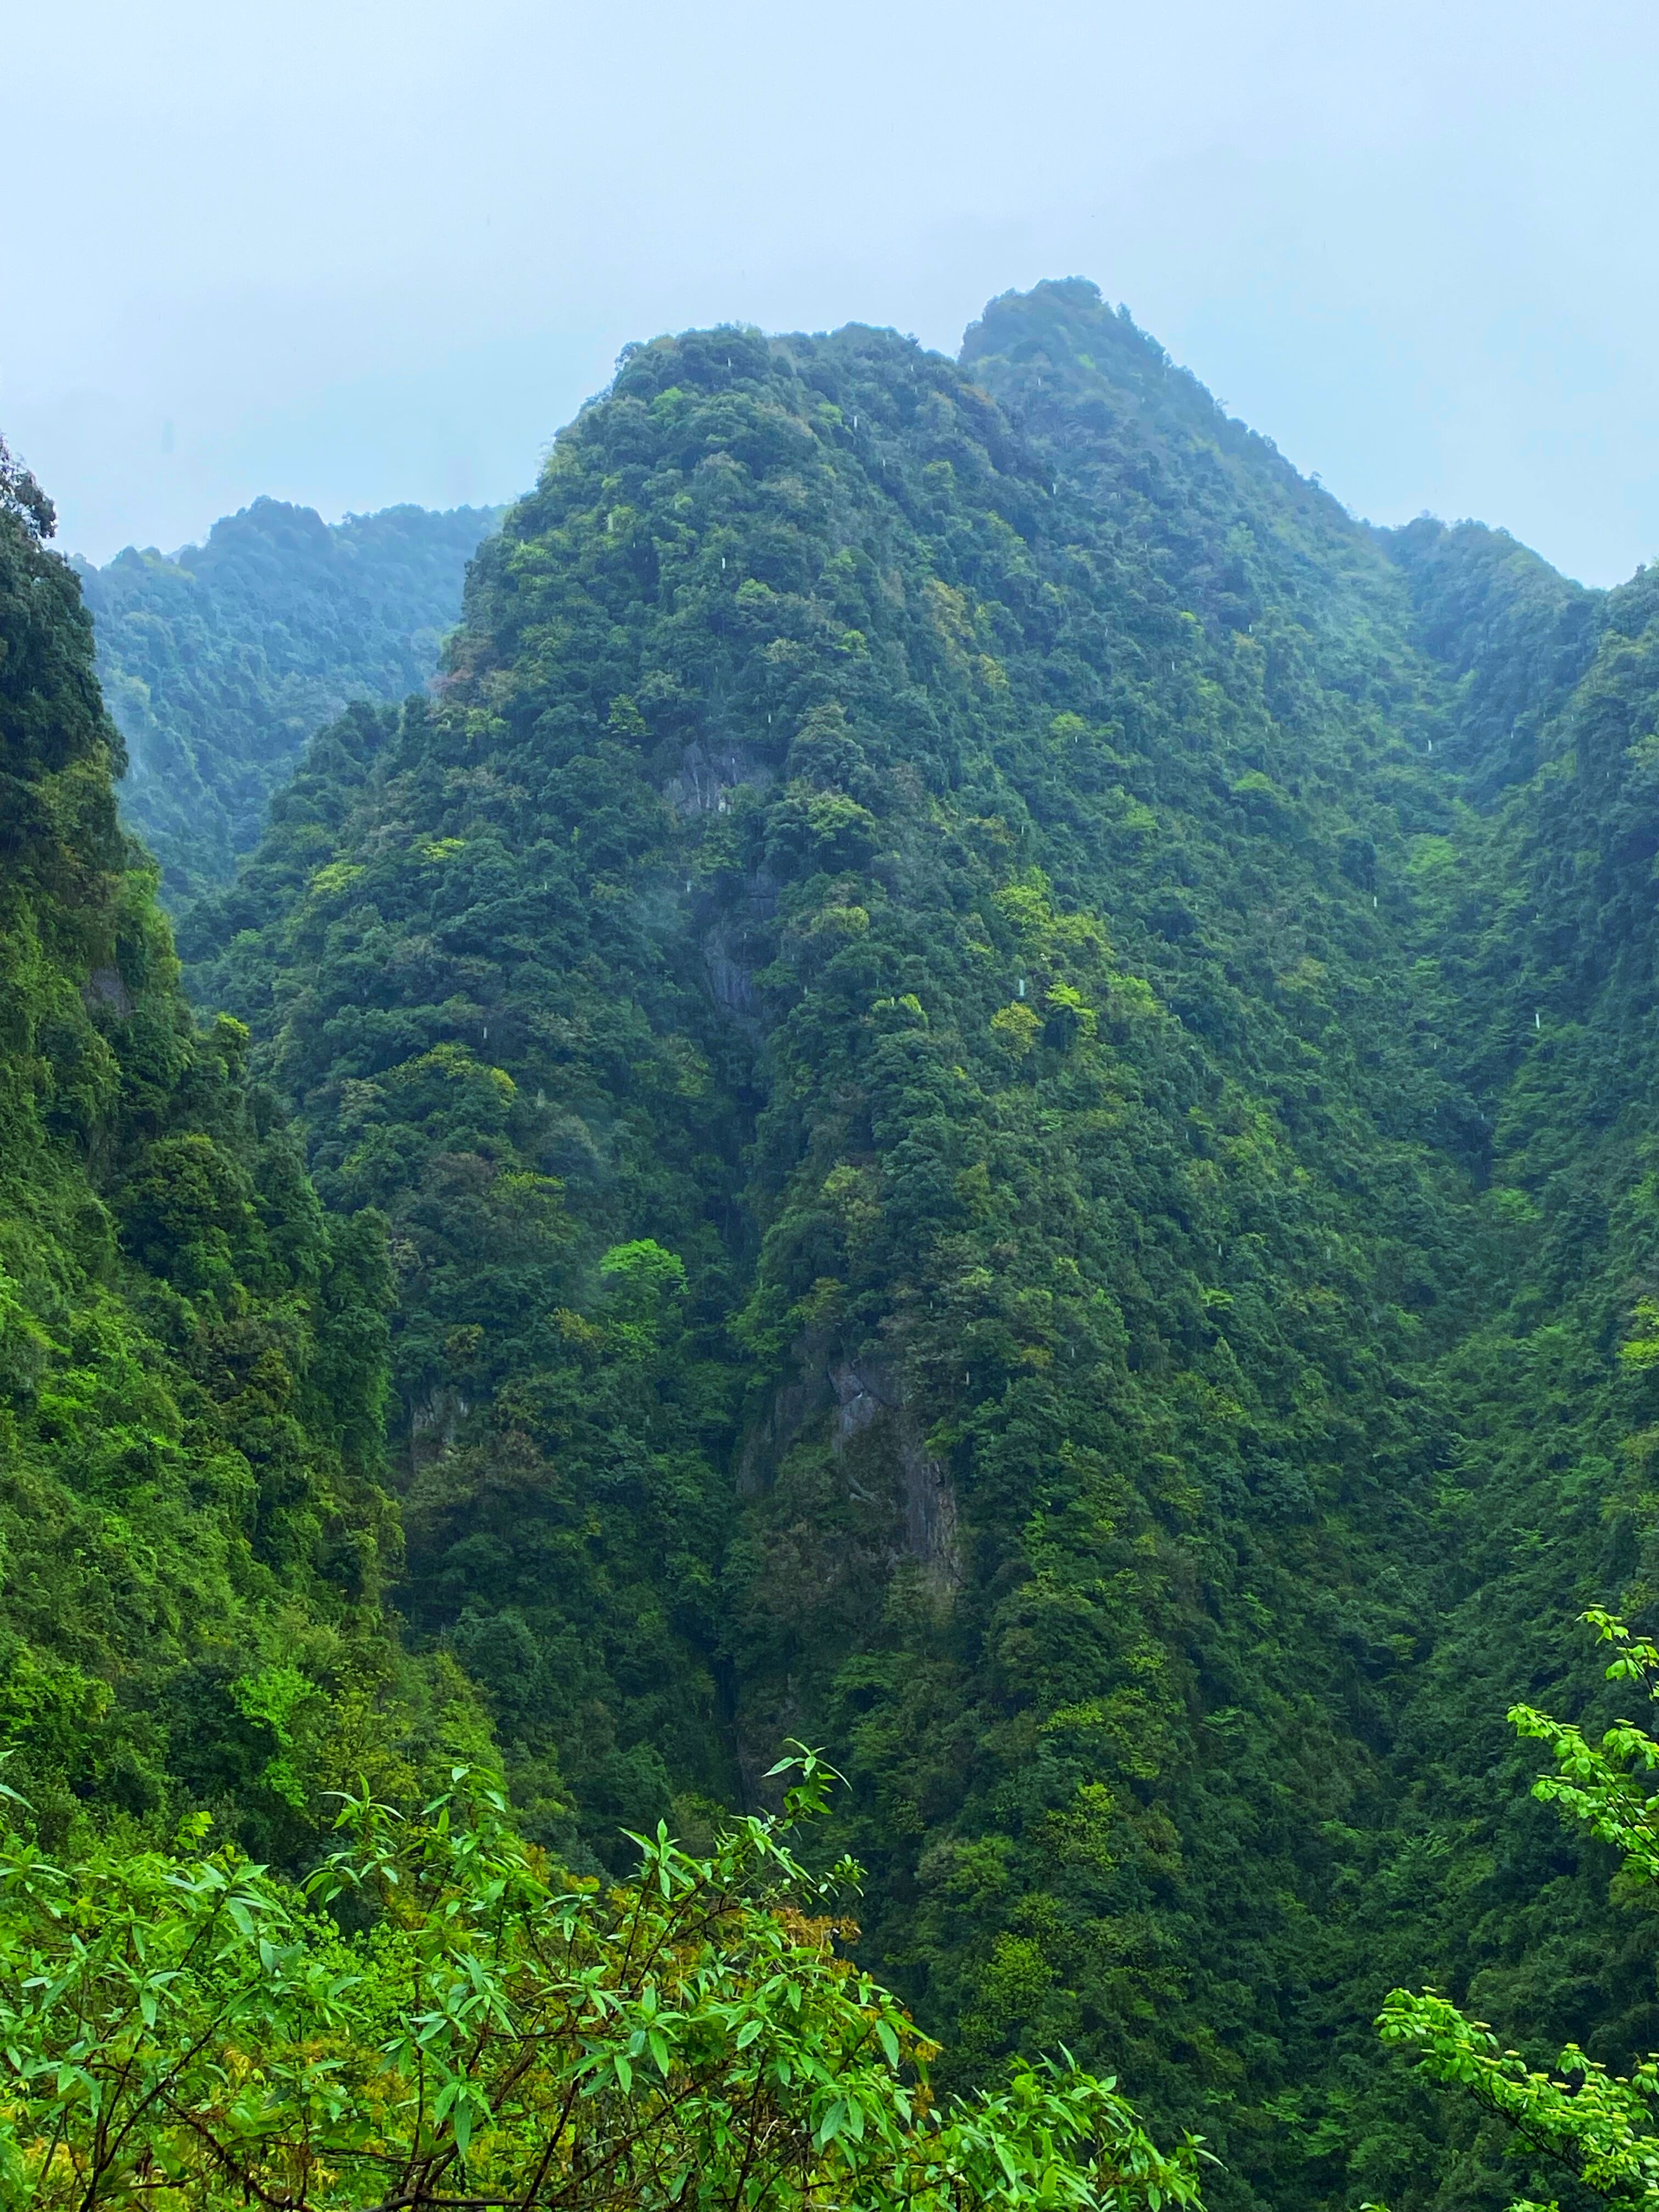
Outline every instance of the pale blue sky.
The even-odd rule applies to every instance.
[[[775,329],[881,321],[951,349],[988,295],[1047,275],[1088,274],[1241,415],[1364,515],[1392,522],[1425,508],[1504,523],[1574,575],[1610,582],[1659,550],[1659,230],[1652,214],[1659,15],[1650,1],[1392,0],[1382,5],[1026,0],[844,0],[831,9],[729,0],[597,6],[506,0],[82,0],[73,9],[0,0],[9,107],[0,145],[0,424],[59,501],[64,545],[101,559],[129,540],[173,547],[262,491],[342,510],[507,498],[627,340],[693,322],[740,319]]]

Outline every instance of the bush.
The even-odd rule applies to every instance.
[[[100,1850],[74,1867],[52,1864],[11,1826],[0,1838],[0,2069],[6,2095],[0,2192],[8,2206],[370,2207],[568,2207],[594,2212],[649,2206],[932,2208],[1199,2204],[1197,2143],[1161,2154],[1114,2088],[1068,2063],[1017,2066],[999,2089],[941,2107],[928,2092],[929,2045],[895,2000],[843,1954],[854,1930],[836,1907],[858,1875],[848,1861],[817,1879],[793,1855],[791,1831],[824,1810],[827,1771],[810,1755],[792,1762],[783,1816],[738,1820],[703,1860],[682,1853],[659,1826],[630,1885],[609,1890],[556,1873],[514,1832],[503,1798],[458,1768],[450,1790],[408,1822],[363,1794],[340,1813],[343,1844],[300,1887],[228,1850],[192,1858],[206,1822],[190,1822],[176,1854]]]

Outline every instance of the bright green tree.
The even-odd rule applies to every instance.
[[[1066,2063],[1016,2066],[1000,2087],[942,2106],[928,2093],[930,2045],[893,1997],[843,1955],[854,1930],[838,1907],[857,1881],[849,1861],[814,1877],[793,1854],[792,1832],[824,1811],[829,1772],[810,1755],[791,1762],[783,1815],[738,1820],[703,1860],[643,1836],[636,1878],[611,1890],[559,1874],[512,1831],[502,1797],[457,1769],[451,1790],[406,1822],[363,1794],[341,1813],[344,1842],[301,1889],[229,1850],[199,1858],[199,1817],[173,1856],[106,1848],[76,1866],[54,1864],[10,1826],[0,1841],[0,2198],[9,2207],[327,2208],[486,2212],[486,2208],[841,2207],[928,2212],[973,2206],[1198,2207],[1200,2150],[1193,2140],[1162,2154],[1113,2087]]]
[[[1431,2079],[1460,2087],[1513,2129],[1519,2148],[1559,2161],[1589,2190],[1620,2209],[1659,2206],[1659,2055],[1650,2054],[1626,2075],[1613,2075],[1573,2042],[1564,2047],[1553,2070],[1535,2068],[1438,1992],[1395,1990],[1387,2000],[1378,2024],[1384,2041],[1411,2051]],[[1593,1743],[1577,1728],[1520,1704],[1509,1715],[1520,1734],[1548,1745],[1557,1768],[1537,1781],[1534,1793],[1622,1853],[1625,1882],[1643,1887],[1659,1882],[1659,1792],[1650,1778],[1659,1765],[1659,1739],[1638,1723],[1620,1719]],[[1584,1616],[1602,1641],[1614,1647],[1607,1679],[1638,1684],[1651,1700],[1659,1699],[1659,1647],[1636,1636],[1614,1615],[1594,1608]],[[1520,2199],[1511,2212],[1537,2212],[1528,2199]]]

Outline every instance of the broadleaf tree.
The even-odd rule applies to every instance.
[[[504,1797],[467,1769],[411,1820],[362,1795],[343,1802],[337,1847],[304,1885],[291,1884],[229,1849],[203,1856],[204,1816],[188,1821],[173,1853],[105,1847],[73,1866],[48,1859],[13,1820],[0,1838],[0,2196],[9,2207],[259,2206],[296,2212],[645,2208],[850,2207],[923,2212],[969,2207],[1199,2208],[1201,2148],[1192,2138],[1161,2153],[1114,2087],[1068,2060],[1020,2064],[972,2099],[936,2101],[928,2087],[933,2046],[891,1996],[845,1955],[858,1869],[848,1860],[813,1875],[798,1856],[797,1832],[825,1813],[830,1775],[810,1753],[787,1762],[783,1814],[735,1819],[704,1858],[689,1856],[666,1834],[637,1837],[637,1874],[617,1887],[563,1875],[514,1833]]]
[[[1517,2148],[1565,2166],[1585,2190],[1632,2212],[1659,2205],[1659,2054],[1649,2054],[1624,2075],[1615,2075],[1574,2042],[1563,2047],[1553,2069],[1530,2063],[1517,2049],[1502,2047],[1488,2025],[1468,2016],[1440,1991],[1392,1990],[1378,2021],[1383,2041],[1411,2052],[1431,2080],[1462,2089],[1512,2130]],[[1520,1704],[1509,1715],[1520,1735],[1548,1746],[1556,1770],[1540,1778],[1533,1792],[1622,1854],[1621,1878],[1637,1889],[1659,1881],[1659,1739],[1642,1724],[1621,1718],[1593,1741],[1577,1726]],[[1607,1679],[1639,1685],[1651,1701],[1659,1699],[1659,1649],[1604,1609],[1592,1608],[1585,1617],[1600,1638],[1613,1648]],[[1530,2200],[1520,2198],[1511,2212],[1535,2212]]]

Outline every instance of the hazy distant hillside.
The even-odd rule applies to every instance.
[[[130,548],[100,568],[77,563],[95,629],[99,673],[131,763],[122,795],[124,817],[162,860],[164,895],[174,903],[231,876],[236,858],[258,839],[271,792],[286,779],[306,738],[352,698],[393,701],[424,686],[435,670],[441,639],[459,617],[466,563],[482,538],[498,525],[500,510],[460,508],[440,514],[406,505],[327,526],[313,510],[262,498],[171,558]]]

